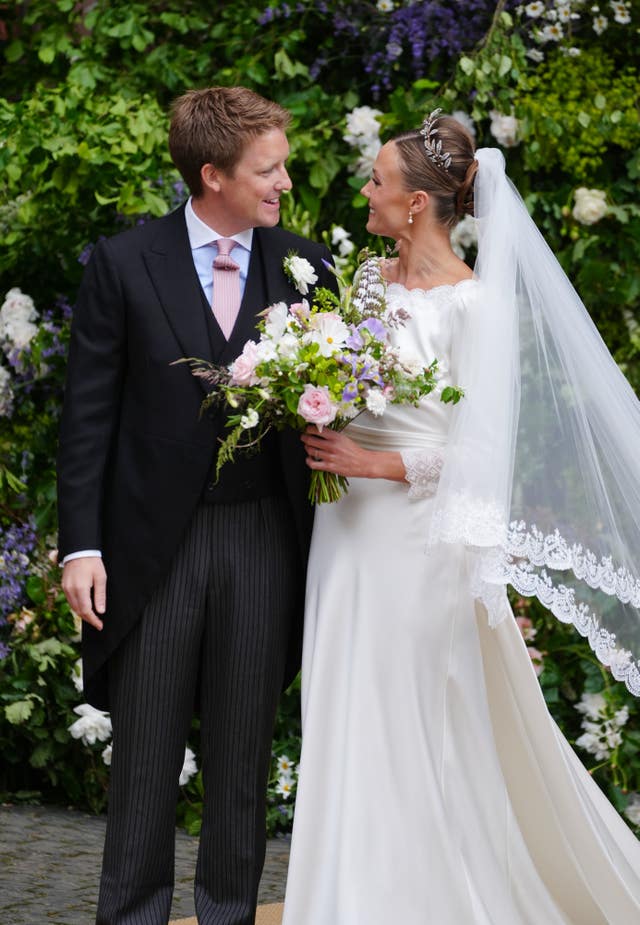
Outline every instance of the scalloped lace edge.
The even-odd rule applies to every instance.
[[[576,602],[574,589],[554,582],[545,567],[555,570],[570,570],[576,578],[591,587],[618,598],[622,603],[640,607],[640,581],[625,567],[615,567],[611,556],[598,558],[592,551],[580,544],[569,544],[557,529],[551,534],[545,534],[534,525],[528,525],[522,520],[512,521],[508,528],[496,505],[484,502],[471,504],[467,500],[462,509],[457,503],[455,515],[449,510],[436,516],[433,536],[441,541],[460,543],[474,547],[474,564],[471,571],[471,592],[486,606],[491,626],[497,625],[507,615],[505,585],[510,583],[522,596],[534,596],[563,623],[573,624],[579,633],[585,638],[601,663],[610,668],[614,678],[624,683],[632,695],[640,697],[640,664],[630,651],[618,646],[615,634],[600,626],[597,616],[587,604]]]

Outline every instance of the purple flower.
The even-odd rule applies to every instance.
[[[11,613],[20,608],[26,601],[24,586],[30,567],[30,558],[36,546],[36,534],[32,523],[11,524],[8,528],[3,527],[0,542],[0,555],[3,565],[0,575],[0,625],[6,624],[6,617]]]
[[[384,342],[387,342],[387,332],[383,323],[378,319],[374,317],[370,317],[361,322],[357,329],[360,331],[364,329],[368,331],[374,339]]]
[[[351,325],[351,330],[352,332],[345,342],[346,346],[348,346],[351,350],[358,351],[363,347],[364,343],[358,329],[355,326]]]
[[[358,385],[357,381],[352,379],[348,383],[343,390],[342,397],[342,402],[348,403],[352,401],[357,397],[358,393]]]
[[[95,246],[91,241],[90,243],[86,244],[78,256],[77,260],[81,265],[86,266],[89,261],[92,252]]]

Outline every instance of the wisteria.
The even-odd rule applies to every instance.
[[[25,590],[25,583],[33,553],[36,546],[36,533],[32,522],[16,523],[1,528],[0,553],[0,658],[6,657],[8,650],[6,639],[7,618],[11,614],[19,610],[26,601]]]
[[[261,26],[277,25],[280,21],[296,19],[304,23],[313,18],[321,20],[324,32],[330,29],[339,51],[334,56],[327,52],[332,40],[325,43],[310,65],[310,74],[313,79],[326,75],[338,57],[352,56],[362,61],[362,70],[373,98],[378,99],[397,85],[425,76],[441,78],[462,51],[471,49],[483,36],[490,26],[496,4],[490,0],[468,0],[463,4],[452,4],[439,0],[393,3],[383,0],[374,5],[357,0],[329,10],[327,3],[316,0],[308,0],[296,4],[284,3],[267,6],[257,20]]]

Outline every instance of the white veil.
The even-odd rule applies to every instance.
[[[617,680],[624,681],[631,692],[640,697],[640,403],[615,363],[581,301],[529,215],[522,200],[505,173],[503,153],[496,149],[479,149],[476,154],[479,167],[475,181],[475,207],[479,238],[476,274],[481,286],[478,308],[465,314],[456,364],[466,396],[455,411],[445,465],[436,497],[431,542],[463,542],[468,548],[473,593],[485,604],[492,625],[507,615],[506,583],[525,596],[535,595],[562,622],[573,623]]]

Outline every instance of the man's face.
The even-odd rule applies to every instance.
[[[272,129],[249,142],[231,174],[219,172],[217,176],[220,185],[217,206],[225,217],[226,234],[231,234],[253,227],[273,227],[278,223],[280,216],[280,197],[283,192],[291,189],[292,184],[285,166],[289,153],[289,146],[285,133],[279,129]]]

